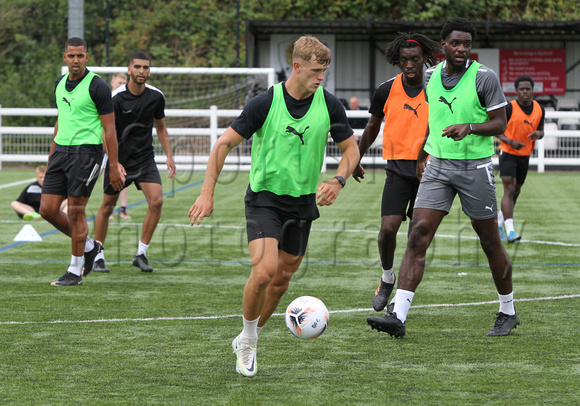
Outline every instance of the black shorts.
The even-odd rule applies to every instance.
[[[529,156],[520,156],[511,154],[501,151],[499,156],[500,178],[516,178],[516,184],[523,185],[527,176],[528,171],[529,167]]]
[[[312,220],[302,220],[289,216],[282,211],[273,207],[257,207],[246,203],[245,208],[248,242],[262,238],[275,238],[279,243],[279,249],[289,254],[297,256],[304,256],[305,254],[311,228]]]
[[[102,155],[82,152],[79,153],[70,151],[65,152],[58,147],[50,157],[48,164],[42,189],[42,194],[49,194],[62,196],[81,197],[90,197],[99,174],[102,161]]]
[[[411,220],[414,207],[414,203],[419,185],[419,180],[401,176],[395,172],[386,169],[387,176],[383,190],[381,212],[381,216],[394,215],[402,215],[404,222],[408,216]]]
[[[161,178],[154,159],[153,158],[137,165],[131,165],[129,162],[127,166],[124,165],[126,173],[125,177],[126,179],[123,189],[128,187],[134,182],[138,190],[141,190],[140,183],[153,183],[162,184]],[[112,195],[120,194],[120,191],[115,191],[110,184],[109,173],[109,166],[108,164],[105,170],[103,188],[105,194]]]

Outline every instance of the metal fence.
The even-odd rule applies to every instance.
[[[180,109],[166,109],[166,119],[174,160],[180,169],[199,171],[205,170],[210,150],[219,136],[235,118],[240,114],[242,110],[224,110],[212,105],[209,109],[184,110]],[[530,165],[537,167],[537,172],[544,172],[547,167],[563,167],[580,169],[580,111],[546,111],[545,138],[538,141],[530,159]],[[0,170],[3,162],[22,162],[27,163],[46,162],[55,127],[10,126],[3,126],[2,117],[25,117],[29,116],[46,117],[56,117],[57,113],[56,109],[12,108],[4,108],[0,107]],[[228,156],[224,170],[250,170],[250,150],[251,140],[245,141]],[[383,166],[381,129],[376,141],[363,158],[362,164],[366,166]],[[326,148],[325,169],[327,165],[336,165],[340,160],[341,152],[331,139]],[[184,117],[197,118],[198,127],[171,127],[171,119]],[[153,140],[158,164],[164,163],[166,158],[156,136]],[[347,111],[347,116],[355,118],[369,118],[369,113],[365,111]],[[362,136],[363,129],[355,129],[355,135]],[[492,158],[497,164],[497,157]]]

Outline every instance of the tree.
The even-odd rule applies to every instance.
[[[163,2],[150,0],[110,0],[111,10],[110,33],[110,64],[120,66],[127,65],[129,55],[136,50],[144,50],[150,54],[156,66],[236,66],[236,0],[168,0]],[[54,83],[60,72],[62,47],[67,38],[68,0],[3,0],[0,16],[0,103],[6,107],[54,107]],[[248,19],[307,19],[336,20],[343,19],[364,20],[369,16],[376,19],[427,20],[444,20],[459,15],[475,20],[547,20],[572,20],[580,18],[580,6],[578,2],[563,0],[453,0],[429,0],[421,2],[413,0],[276,0],[239,0],[241,5],[241,21]],[[85,39],[89,45],[90,65],[105,65],[105,0],[85,1]],[[241,38],[241,60],[244,61],[245,41]]]

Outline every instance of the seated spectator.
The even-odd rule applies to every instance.
[[[366,118],[359,118],[349,117],[348,119],[349,125],[350,125],[352,129],[363,129],[365,128],[368,121],[368,119]],[[350,98],[349,103],[349,110],[364,110],[366,109],[360,107],[358,97],[354,96]]]
[[[36,168],[36,181],[28,185],[22,192],[16,201],[11,202],[11,206],[12,208],[20,218],[29,221],[43,219],[38,212],[40,207],[42,188],[46,171],[46,165],[41,165]],[[65,199],[61,206],[61,210],[67,212],[67,200]]]

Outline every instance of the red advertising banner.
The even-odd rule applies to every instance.
[[[550,95],[565,94],[566,84],[565,61],[565,49],[500,49],[500,80],[505,94],[515,94],[514,81],[521,76],[530,76],[534,81],[534,95],[545,94]]]

